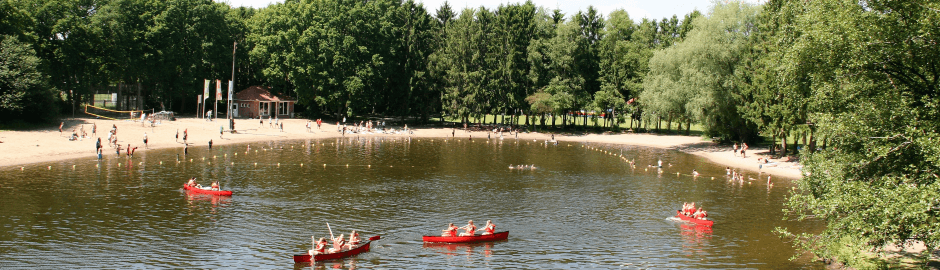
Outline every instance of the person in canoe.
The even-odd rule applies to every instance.
[[[328,244],[326,240],[325,239],[321,237],[318,241],[315,242],[313,249],[308,251],[308,254],[312,256],[319,254],[327,253],[326,252],[326,248]],[[312,235],[312,239],[314,238]]]
[[[354,230],[353,230],[349,236],[349,241],[345,244],[344,248],[346,248],[351,249],[360,244],[361,240],[358,233]]]
[[[196,187],[197,185],[195,181],[196,179],[196,177],[192,177],[194,178],[190,178],[186,185],[190,187]]]
[[[474,236],[474,234],[477,229],[478,228],[474,225],[472,220],[469,220],[468,223],[469,224],[462,227],[465,231],[465,232],[460,234],[459,236]]]
[[[495,224],[492,223],[491,220],[487,220],[486,223],[486,225],[479,231],[483,231],[482,235],[490,235],[495,234]]]
[[[459,228],[452,223],[449,223],[449,225],[447,229],[442,230],[442,236],[445,237],[452,237],[457,236],[457,232]]]
[[[332,253],[341,251],[346,242],[345,237],[342,233],[339,237],[331,239],[333,240],[333,246],[329,251],[329,253]]]
[[[217,191],[221,190],[220,189],[220,186],[218,180],[211,182],[211,186],[210,190]]]

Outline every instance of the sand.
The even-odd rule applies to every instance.
[[[101,137],[105,155],[114,155],[114,148],[107,145],[108,131],[117,126],[118,143],[124,148],[129,144],[141,153],[151,149],[178,148],[184,147],[183,138],[184,130],[188,130],[188,143],[190,147],[207,145],[211,139],[214,145],[221,145],[276,140],[315,139],[340,137],[336,123],[326,123],[318,130],[315,123],[311,123],[312,131],[308,132],[306,128],[307,119],[283,119],[284,131],[269,126],[267,119],[262,126],[257,119],[235,119],[235,134],[229,133],[228,124],[224,118],[211,121],[195,118],[179,118],[175,121],[161,121],[152,126],[129,120],[106,120],[87,118],[66,119],[62,134],[57,128],[27,131],[0,131],[0,167],[27,166],[34,164],[95,156],[95,141]],[[638,134],[627,133],[623,134],[555,135],[557,141],[588,142],[642,146],[677,150],[703,157],[722,166],[754,172],[758,171],[757,158],[767,158],[766,149],[750,149],[747,158],[735,157],[729,147],[719,145],[693,136]],[[777,160],[769,160],[777,166],[771,167],[765,166],[761,171],[777,177],[796,179],[801,178],[800,163]],[[454,130],[450,128],[416,128],[413,134],[374,134],[357,136],[451,137]],[[518,139],[550,140],[552,134],[534,133],[518,133]],[[487,132],[469,132],[457,129],[455,136],[461,138],[487,138]],[[89,137],[73,141],[68,139],[73,129],[80,133],[82,125]],[[143,137],[146,132],[149,144],[144,146]],[[223,126],[226,132],[220,137],[219,128]],[[92,134],[92,125],[97,125],[96,134]],[[400,129],[399,125],[388,128]],[[505,132],[504,136],[515,136]],[[175,139],[178,131],[180,139]]]

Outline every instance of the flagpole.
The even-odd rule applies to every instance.
[[[234,41],[233,46],[233,51],[232,74],[232,80],[230,81],[229,90],[229,96],[228,100],[227,105],[228,118],[231,119],[233,118],[232,114],[234,110],[232,108],[232,103],[233,105],[232,99],[233,95],[232,91],[234,91],[234,80],[235,62],[237,43],[237,41]],[[229,120],[230,126],[230,130],[234,128],[233,126],[233,122]]]

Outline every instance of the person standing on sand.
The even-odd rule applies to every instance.
[[[263,119],[259,114],[259,128],[263,128]]]
[[[64,122],[60,122],[59,130],[60,132],[60,136],[62,135],[63,131]]]
[[[220,126],[220,138],[221,140],[224,133],[224,126]]]
[[[208,144],[210,151],[212,148],[213,142],[214,141],[210,139],[209,143]]]
[[[748,145],[746,143],[742,143],[741,154],[742,158],[746,158],[746,150],[748,150]]]
[[[281,122],[279,128],[280,126],[280,132],[283,132],[283,122]]]
[[[733,146],[733,155],[736,156],[737,156],[738,148],[738,144],[735,142]]]
[[[119,157],[121,153],[121,147],[118,143],[118,145],[116,145],[116,155]]]
[[[179,130],[177,129],[175,137],[175,141],[178,142],[179,138]]]
[[[102,148],[101,141],[99,137],[96,142],[96,153],[99,153],[101,148]]]
[[[96,136],[96,123],[93,123],[92,134],[94,136]]]
[[[183,136],[184,144],[187,144],[188,145],[187,141],[188,137],[188,128],[186,129],[184,129],[184,134]]]
[[[145,143],[145,148],[149,148],[148,141],[147,133],[145,132],[144,131],[143,140],[144,145]]]

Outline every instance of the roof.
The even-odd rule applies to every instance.
[[[270,102],[287,101],[291,101],[295,102],[296,100],[286,97],[272,94],[268,88],[263,86],[251,86],[234,94],[235,95],[235,99],[245,101],[261,101]]]

